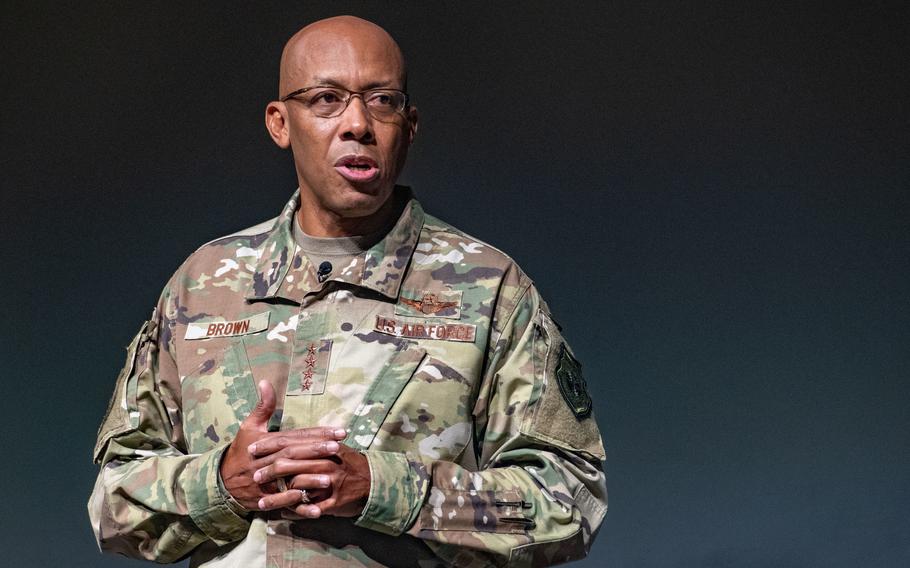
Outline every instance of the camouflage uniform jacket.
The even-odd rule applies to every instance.
[[[165,563],[192,556],[191,566],[295,567],[302,566],[431,566],[544,565],[583,557],[607,510],[602,444],[578,367],[530,279],[506,255],[427,214],[412,197],[394,227],[383,239],[334,277],[322,283],[291,235],[298,200],[296,193],[278,218],[206,244],[189,257],[169,281],[153,313],[132,342],[94,452],[102,466],[88,508],[100,548]],[[346,443],[367,456],[373,482],[361,517],[285,520],[280,513],[247,512],[223,489],[218,470],[222,453],[257,400],[256,381],[271,380],[280,399],[272,427],[284,429],[321,425],[347,428]]]

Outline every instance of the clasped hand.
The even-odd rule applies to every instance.
[[[347,435],[344,429],[317,427],[268,433],[268,422],[276,406],[276,395],[269,381],[260,381],[258,385],[260,401],[241,424],[237,435],[227,449],[220,466],[221,478],[226,489],[245,508],[251,510],[287,509],[300,517],[313,519],[325,515],[348,517],[359,516],[366,502],[370,487],[370,474],[366,457],[339,442]],[[283,479],[285,487],[279,490],[278,479]],[[304,494],[310,503],[305,503]]]

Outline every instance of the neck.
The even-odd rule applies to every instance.
[[[303,232],[312,237],[331,238],[367,235],[379,230],[392,220],[390,219],[399,213],[400,199],[397,192],[393,193],[378,210],[369,215],[361,217],[346,217],[322,208],[318,204],[309,202],[301,193],[301,200],[300,207],[296,213],[298,223]]]

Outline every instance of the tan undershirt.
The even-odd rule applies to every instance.
[[[306,256],[323,281],[355,267],[364,261],[363,255],[387,234],[395,224],[397,217],[392,217],[387,224],[371,234],[366,235],[339,237],[314,237],[305,233],[300,226],[297,216],[293,224],[293,236],[295,241]]]

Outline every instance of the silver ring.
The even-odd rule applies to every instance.
[[[306,490],[301,489],[301,503],[304,504],[309,504],[312,502],[311,501]]]

